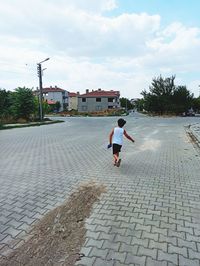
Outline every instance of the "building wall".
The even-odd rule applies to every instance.
[[[66,91],[60,92],[60,91],[58,92],[48,92],[48,95],[47,93],[43,93],[43,96],[44,100],[52,100],[56,102],[58,102],[56,101],[60,102],[61,106],[60,111],[64,111],[63,110],[65,106],[63,105],[67,105],[68,107],[68,92]]]
[[[78,111],[81,112],[91,112],[102,111],[106,110],[110,108],[117,108],[120,106],[119,103],[119,98],[117,97],[114,98],[114,102],[108,102],[108,98],[108,97],[97,97],[97,98],[101,98],[101,102],[97,102],[96,100],[96,97],[90,97],[86,98],[86,102],[82,102],[82,98],[84,97],[78,97]],[[109,98],[113,98],[114,97],[110,97]]]
[[[76,97],[72,96],[74,97],[69,97],[68,100],[69,105],[68,110],[73,110],[71,109],[77,110],[78,108],[78,97]]]

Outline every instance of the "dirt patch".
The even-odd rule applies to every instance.
[[[197,138],[191,133],[193,132],[187,131],[187,134],[190,140],[194,147],[200,149],[200,145]]]
[[[39,223],[35,225],[31,233],[32,237],[27,240],[27,242],[8,255],[7,259],[0,259],[0,266],[13,266],[24,265],[28,266],[57,265],[65,265],[69,266],[74,265],[76,261],[80,259],[85,254],[80,254],[80,250],[85,240],[85,235],[86,231],[85,224],[85,220],[90,214],[93,205],[99,198],[102,192],[105,192],[105,187],[102,185],[98,185],[94,183],[80,185],[80,188],[70,196],[68,200],[62,205],[49,212]]]

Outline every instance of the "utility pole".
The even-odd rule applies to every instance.
[[[41,63],[38,63],[37,66],[37,71],[39,79],[39,103],[40,117],[40,121],[44,120],[43,119],[43,115],[42,102],[43,93],[42,92],[42,76]]]
[[[46,58],[46,59],[42,61],[39,63],[37,63],[37,71],[39,79],[39,101],[40,117],[40,121],[44,120],[43,119],[43,114],[42,101],[43,97],[42,86],[42,69],[41,64],[46,61],[50,59],[51,58]]]

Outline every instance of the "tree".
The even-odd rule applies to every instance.
[[[55,104],[56,111],[59,112],[59,111],[61,107],[61,105],[59,101],[58,100]]]
[[[134,107],[139,111],[143,111],[145,109],[144,106],[144,99],[137,99],[135,102],[135,106]]]
[[[2,123],[12,120],[12,114],[11,110],[12,104],[12,92],[4,90],[5,89],[0,89],[0,122]]]
[[[148,92],[145,89],[141,94],[143,95],[144,99],[144,107],[147,111],[156,113],[160,114],[167,113],[173,113],[180,114],[187,111],[192,105],[193,94],[192,94],[187,90],[186,86],[175,86],[174,81],[176,76],[172,76],[168,78],[162,78],[162,76],[157,77],[159,78],[154,78]]]
[[[157,112],[161,114],[171,111],[171,101],[173,93],[175,89],[174,80],[175,80],[175,76],[172,76],[164,79],[161,75],[157,78],[154,78],[150,87],[149,88],[150,92],[151,93],[147,94],[146,100],[150,101],[149,106],[151,110],[152,111]]]
[[[5,90],[0,89],[0,112],[1,116],[3,114],[7,114],[9,113],[9,109],[11,105],[10,96],[10,92],[8,92]]]
[[[30,118],[31,114],[33,114],[35,110],[35,106],[36,106],[33,94],[31,89],[23,87],[23,88],[20,87],[16,89],[13,96],[14,97],[13,110],[14,116],[17,118],[22,118],[28,121]]]
[[[182,114],[183,112],[187,112],[192,106],[193,94],[192,94],[187,90],[186,86],[177,86],[174,92],[173,97],[172,99],[174,112],[177,114]]]
[[[129,99],[123,97],[121,98],[120,99],[120,103],[121,107],[126,108],[127,108],[127,110],[133,109],[133,106]]]
[[[195,97],[192,101],[192,106],[193,110],[197,113],[200,113],[200,97],[196,98]]]

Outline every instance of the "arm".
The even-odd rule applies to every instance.
[[[129,136],[125,130],[124,129],[124,133],[125,137],[133,142],[135,142],[133,138]]]
[[[112,144],[112,139],[114,132],[114,130],[112,130],[109,136],[109,143]]]

